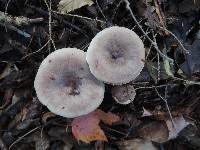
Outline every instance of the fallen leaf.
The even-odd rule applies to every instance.
[[[46,150],[50,149],[50,140],[48,136],[45,132],[45,131],[37,131],[31,134],[27,137],[26,136],[26,140],[25,138],[26,142],[34,142],[35,144],[35,150]]]
[[[184,13],[190,12],[193,11],[198,11],[200,8],[200,0],[195,0],[195,2],[191,0],[184,0],[180,2],[178,6],[179,6],[179,10],[178,8],[179,12]]]
[[[152,6],[148,4],[146,10],[145,14],[144,12],[145,18],[147,18],[147,23],[146,21],[147,26],[148,26],[156,30],[160,24],[158,16],[155,14],[155,7]]]
[[[158,63],[152,62],[147,62],[147,68],[151,76],[156,83],[159,77],[160,80],[163,80],[171,78],[173,76],[170,76],[167,74],[165,69],[167,68],[165,67],[163,62],[160,62],[159,66],[158,67]],[[171,65],[170,71],[171,73],[169,74],[174,74],[174,70]],[[158,69],[159,67],[159,71],[158,73]]]
[[[104,122],[105,124],[112,125],[112,123],[119,121],[120,118],[116,115],[109,112],[110,113],[106,113],[98,109],[97,110],[90,113],[86,115],[75,118],[72,122],[72,132],[74,136],[78,141],[80,140],[86,143],[90,143],[92,141],[99,140],[103,141],[107,141],[107,138],[102,130],[99,125],[100,121]]]
[[[191,74],[192,74],[200,72],[200,60],[199,62],[200,53],[199,48],[200,50],[200,40],[198,39],[197,39],[191,44],[193,45],[190,45],[186,43],[185,46],[188,50],[189,50],[190,54],[187,54],[187,61],[184,63],[189,67]]]
[[[0,110],[5,108],[12,100],[13,94],[14,94],[14,90],[10,88],[8,89],[6,89],[4,96],[4,98],[3,98],[5,102],[1,107],[0,105]]]
[[[138,133],[139,137],[141,137],[145,139],[153,141],[158,143],[162,143],[167,141],[169,136],[169,132],[167,128],[167,126],[164,121],[154,121],[147,123],[141,127],[142,128],[138,129]]]
[[[146,117],[153,116],[153,113],[152,112],[148,110],[143,107],[143,112],[142,117]]]
[[[138,135],[143,138],[146,139],[156,142],[161,143],[168,141],[177,137],[182,130],[190,124],[190,123],[185,120],[182,115],[181,115],[174,117],[173,118],[173,123],[169,117],[163,114],[159,114],[162,116],[158,116],[154,117],[159,120],[156,121],[153,121],[145,124],[139,129],[138,130]],[[152,113],[146,110],[145,109],[145,114],[147,114],[147,116],[152,117],[151,115]]]
[[[173,118],[173,123],[172,122],[172,121],[168,119],[168,120],[165,121],[169,131],[169,135],[168,140],[176,138],[181,131],[190,124],[190,123],[185,120],[183,116],[181,116]],[[173,124],[174,123],[174,126]]]
[[[7,63],[5,67],[1,73],[0,74],[0,79],[2,79],[9,75],[11,73],[12,69],[11,68],[12,64],[11,63]]]
[[[169,113],[167,112],[155,110],[154,111],[148,110],[143,107],[143,113],[141,117],[147,117],[158,120],[165,120],[169,117]],[[185,113],[185,109],[183,108],[177,110],[176,111],[172,111],[171,113],[173,117],[177,117],[181,115],[179,114]]]
[[[132,140],[121,141],[116,144],[118,145],[120,149],[125,150],[158,150],[158,148],[157,148],[153,145],[151,141],[143,139],[130,139]]]
[[[42,121],[45,123],[47,123],[48,119],[52,118],[56,116],[57,115],[51,112],[49,112],[45,113],[42,117]]]
[[[91,6],[93,3],[93,1],[91,0],[61,0],[58,5],[58,9],[60,13],[64,14],[79,8],[83,6],[87,5]]]
[[[165,69],[167,75],[171,77],[174,77],[173,72],[171,69],[171,67],[169,61],[170,60],[164,59],[163,61],[164,65],[164,69]]]
[[[161,7],[161,4],[156,0],[154,0],[155,9],[159,19],[161,25],[165,28],[166,28],[166,19]]]

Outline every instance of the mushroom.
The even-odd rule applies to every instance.
[[[114,99],[117,103],[126,105],[127,104],[131,103],[134,99],[136,95],[136,92],[133,86],[129,85],[119,85],[121,86],[117,85],[119,86],[115,86],[111,89],[111,93]]]
[[[34,83],[35,90],[39,100],[42,104],[46,105],[48,109],[54,113],[59,115],[65,117],[71,118],[87,114],[91,112],[97,108],[101,103],[103,99],[105,90],[103,82],[99,81],[92,75],[90,71],[87,63],[85,59],[85,53],[81,50],[74,48],[64,48],[55,51],[46,57],[42,62],[38,70]]]
[[[135,32],[124,27],[113,26],[105,29],[100,32],[93,38],[87,51],[86,58],[87,62],[88,62],[91,73],[98,79],[106,83],[109,83],[115,85],[119,85],[127,83],[135,79],[139,75],[142,70],[144,66],[145,52],[144,46],[142,41],[139,37]]]

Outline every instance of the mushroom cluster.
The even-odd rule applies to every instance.
[[[91,42],[89,47],[87,53],[75,48],[65,48],[57,50],[46,57],[42,62],[35,77],[34,86],[39,100],[43,104],[52,112],[61,116],[71,118],[87,114],[96,109],[101,103],[103,99],[105,90],[104,83],[112,84],[117,86],[113,88],[112,93],[115,100],[121,104],[128,104],[133,100],[136,94],[134,88],[131,86],[126,86],[122,85],[128,83],[136,78],[142,70],[144,66],[145,52],[143,43],[136,33],[126,28],[115,26],[103,30],[96,35]],[[130,90],[125,90],[129,87],[132,89]]]

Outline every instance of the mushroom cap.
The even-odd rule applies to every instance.
[[[127,104],[131,103],[134,99],[136,95],[136,92],[133,86],[129,85],[119,85],[121,86],[117,85],[119,86],[114,86],[111,91],[112,95],[114,99],[117,103],[126,105]]]
[[[71,118],[87,114],[91,112],[97,108],[101,103],[103,99],[104,95],[105,88],[103,82],[99,81],[92,75],[90,71],[87,63],[85,59],[85,53],[81,50],[74,48],[64,48],[55,51],[46,57],[42,62],[38,70],[34,83],[35,90],[39,100],[42,104],[46,105],[48,109],[54,113],[64,117]]]
[[[124,84],[129,82],[135,79],[139,75],[143,68],[145,63],[141,60],[145,60],[145,51],[143,42],[135,32],[127,28],[123,27],[114,26],[105,29],[98,33],[92,40],[86,54],[86,59],[89,65],[90,70],[94,76],[98,79],[104,81],[102,82],[118,85]]]

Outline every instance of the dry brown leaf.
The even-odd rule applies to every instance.
[[[154,121],[146,124],[141,128],[138,130],[138,134],[139,136],[144,138],[155,142],[162,143],[172,139],[176,138],[181,131],[188,125],[191,124],[185,120],[181,114],[180,116],[180,111],[178,116],[177,112],[173,113],[172,112],[173,119],[173,123],[172,120],[170,118],[168,113],[162,112],[157,112],[157,113],[149,111],[145,109],[144,110],[143,117],[148,117],[153,118],[161,121]]]
[[[176,138],[181,131],[190,124],[190,123],[186,121],[182,115],[181,116],[173,118],[173,123],[172,122],[172,121],[168,119],[168,120],[165,121],[169,131],[169,135],[168,140]],[[174,123],[174,126],[173,124]]]
[[[58,11],[63,14],[67,13],[74,10],[82,7],[83,6],[87,5],[91,6],[93,3],[93,1],[91,0],[61,0],[58,5]]]
[[[152,143],[152,142],[147,140],[141,139],[130,139],[132,140],[121,141],[116,144],[118,145],[120,149],[125,150],[158,150]]]
[[[104,133],[101,129],[99,125],[100,120],[106,124],[112,125],[112,123],[119,121],[120,118],[116,115],[109,112],[110,113],[106,113],[98,109],[97,110],[90,113],[86,115],[75,118],[72,122],[72,132],[75,137],[78,141],[80,140],[86,142],[84,143],[89,143],[96,140],[107,141],[107,138]]]
[[[164,121],[155,121],[148,123],[144,125],[141,129],[138,130],[138,135],[143,138],[146,139],[150,140],[155,142],[162,143],[167,141],[169,136],[169,132],[166,125]]]
[[[45,113],[42,117],[42,120],[45,124],[47,122],[49,118],[52,118],[56,116],[57,115],[51,112],[49,112]]]
[[[0,79],[2,79],[9,75],[11,73],[12,69],[11,68],[12,64],[11,63],[7,63],[5,67],[1,73],[0,74]]]
[[[148,110],[144,108],[143,109],[143,113],[141,117],[148,117],[158,120],[164,120],[168,119],[169,115],[169,114],[168,112],[160,111],[155,110],[155,111]],[[175,111],[172,111],[171,113],[173,117],[177,117],[181,115],[179,114],[184,114],[185,109],[183,108],[180,109]]]

